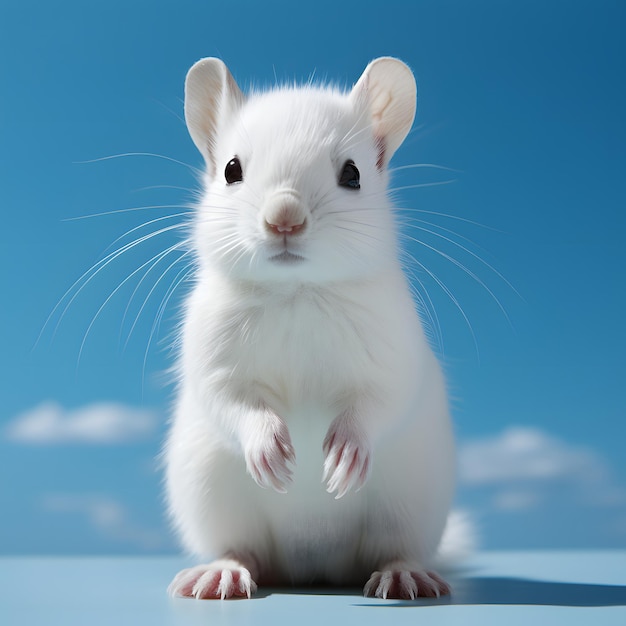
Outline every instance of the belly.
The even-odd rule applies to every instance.
[[[324,456],[322,446],[327,429],[334,416],[327,410],[311,410],[297,416],[289,415],[287,420],[296,454],[293,481],[284,495],[267,490],[258,490],[255,496],[257,507],[263,516],[273,540],[272,570],[278,580],[292,584],[309,584],[314,582],[347,583],[357,578],[360,585],[362,576],[355,574],[358,554],[367,515],[368,487],[339,499],[326,491],[326,484],[322,482]]]

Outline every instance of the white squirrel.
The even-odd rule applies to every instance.
[[[411,128],[416,110],[416,83],[410,68],[395,58],[379,58],[370,63],[351,92],[320,86],[286,87],[244,96],[222,60],[209,58],[198,61],[188,72],[185,89],[185,118],[192,138],[206,161],[205,190],[196,210],[192,237],[197,265],[194,287],[185,306],[180,357],[178,400],[165,450],[167,494],[172,518],[186,548],[198,556],[218,560],[179,572],[169,587],[173,595],[206,598],[250,597],[258,585],[302,585],[319,582],[335,585],[364,585],[364,595],[390,599],[449,594],[448,584],[431,568],[449,513],[454,488],[455,454],[445,386],[440,366],[427,341],[398,256],[397,227],[387,189],[389,161]]]

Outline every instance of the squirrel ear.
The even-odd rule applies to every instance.
[[[378,164],[379,169],[385,167],[410,130],[415,116],[417,101],[417,88],[414,76],[409,67],[400,60],[390,57],[381,57],[370,63],[352,90],[350,96],[356,107],[368,109],[373,126],[374,136],[379,147]]]
[[[186,123],[192,139],[210,167],[215,171],[214,152],[216,136],[223,121],[243,104],[245,98],[227,67],[219,58],[204,58],[195,63],[188,72],[185,83],[185,102],[184,107]]]

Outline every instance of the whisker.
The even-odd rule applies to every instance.
[[[54,315],[59,309],[64,301],[67,299],[74,289],[78,289],[66,304],[61,313],[53,332],[53,337],[55,336],[62,320],[71,305],[81,292],[91,281],[91,280],[113,261],[126,252],[136,246],[156,236],[185,226],[184,224],[176,224],[145,235],[120,247],[95,263],[76,280],[64,294],[51,312],[43,326],[37,341],[39,341],[45,329],[48,325]]]
[[[417,238],[409,236],[405,232],[404,236],[409,239],[423,246],[441,256],[463,271],[475,281],[483,288],[485,289],[503,313],[509,324],[512,327],[511,321],[506,311],[500,301],[489,287],[473,272],[463,264],[449,255]]]
[[[488,230],[501,233],[502,231],[493,227],[481,223],[462,217],[450,214],[422,209],[418,209],[411,207],[394,207],[395,211],[411,213],[414,212],[426,214],[464,222]]]
[[[179,242],[166,250],[159,253],[141,265],[119,283],[117,287],[112,291],[99,308],[93,317],[84,335],[80,346],[77,363],[77,365],[80,361],[85,344],[89,334],[101,312],[114,296],[127,282],[147,265],[153,262],[155,258],[161,259],[168,254],[174,249],[183,245],[183,242]]]
[[[226,206],[218,207],[217,205],[205,204],[201,201],[195,206],[200,209],[207,209],[220,208],[231,211],[234,215],[239,211],[233,206],[230,207]],[[237,198],[237,207],[239,207],[241,203],[245,204],[252,208],[252,209],[257,210],[259,206],[252,202],[243,198]],[[231,196],[221,193],[215,191],[211,191],[210,198],[214,197],[232,200]],[[248,188],[252,191],[253,195],[257,195],[250,187],[248,183]]]
[[[495,232],[501,233],[502,231],[493,227],[462,217],[451,214],[410,207],[404,207],[393,205],[392,210],[401,218],[412,217],[410,213],[420,213],[463,222],[481,228]],[[380,206],[371,206],[342,208],[332,211],[325,212],[325,215],[330,215],[344,213],[348,214],[353,213],[373,211],[383,211],[387,209],[387,202],[381,200]],[[444,227],[428,222],[424,222],[443,230],[449,230]],[[452,231],[448,231],[466,240],[468,239]],[[326,205],[321,205],[315,208],[319,209]],[[370,194],[371,197],[379,194]],[[325,204],[330,204],[332,200],[327,203]]]
[[[373,128],[373,124],[371,123],[367,125],[358,131],[354,132],[357,126],[359,125],[363,118],[368,112],[365,107],[355,122],[352,126],[344,135],[338,142],[339,147],[342,148],[345,146],[361,133],[367,130],[371,130]]]
[[[155,98],[152,98],[153,102],[154,102],[159,105],[166,111],[172,115],[183,125],[185,125],[185,121],[182,116],[171,108],[161,101]]]
[[[463,171],[461,170],[435,164],[425,163],[420,163],[418,164],[414,164],[399,166],[391,168],[388,168],[388,172],[393,173],[400,171],[409,169],[428,168],[460,173]]]
[[[341,147],[345,150],[353,150],[362,145],[363,144],[373,143],[374,141],[373,133],[367,134],[362,137],[357,141],[354,140],[365,131],[371,130],[371,125],[363,128],[356,132],[344,142]]]
[[[170,214],[149,220],[138,225],[128,230],[124,233],[111,242],[107,248],[107,250],[126,237],[127,237],[132,233],[156,223],[170,219],[174,219],[179,217],[183,217],[189,214],[185,213],[178,213],[176,214]],[[176,225],[182,227],[186,226],[186,222],[180,222]]]
[[[199,190],[191,188],[181,186],[171,185],[152,185],[150,186],[146,186],[131,190],[133,194],[134,193],[145,191],[166,189],[170,189],[175,190],[182,191],[196,195],[200,193]]]
[[[469,329],[475,348],[478,361],[480,362],[480,355],[477,340],[470,321],[467,315],[457,299],[452,292],[443,282],[440,278],[419,261],[409,252],[405,251],[406,254],[408,254],[410,259],[432,278],[448,297],[459,311]]]
[[[235,256],[231,260],[229,269],[227,274],[228,278],[230,278],[235,268],[246,253],[247,252],[247,248],[243,242],[239,241],[234,244],[228,251],[229,255],[233,251],[239,249]]]
[[[191,209],[192,208],[184,205],[149,205],[151,206],[132,207],[114,210],[79,216],[67,218],[64,218],[60,221],[67,222],[76,221],[93,218],[130,212],[133,212],[147,210],[170,209],[175,208]],[[176,216],[187,214],[188,213],[180,213]]]
[[[205,173],[200,169],[177,159],[156,153],[144,152],[128,152],[92,159],[73,162],[76,164],[89,164],[111,160],[126,157],[149,157],[158,158],[181,165],[189,169],[197,175],[201,176]]]
[[[179,272],[168,288],[165,295],[160,304],[152,328],[148,345],[149,345],[155,331],[160,332],[160,326],[164,313],[173,294],[181,283],[188,279],[188,277],[196,272],[196,268],[193,262],[191,262],[184,266]],[[180,261],[189,254],[193,255],[194,253],[192,249],[190,249],[177,260]],[[180,277],[184,272],[184,276]]]
[[[161,274],[150,289],[143,302],[127,335],[123,348],[125,350],[128,344],[136,326],[150,298],[162,280],[172,268],[188,255],[192,252],[189,249],[180,256],[175,259]],[[135,288],[127,306],[122,322],[122,327],[131,302],[138,289],[151,271],[155,268],[158,263],[171,253],[179,250],[188,244],[184,241],[170,247],[163,255],[157,255],[156,259],[144,274]]]
[[[191,268],[187,265],[181,269],[168,289],[160,305],[153,323],[145,350],[142,371],[142,381],[145,380],[145,372],[147,364],[147,360],[151,344],[155,334],[160,332],[160,327],[163,315],[171,298],[181,284],[188,279],[190,275],[194,275],[196,270],[195,266],[191,263]],[[190,250],[177,260],[182,260],[187,254],[193,252]]]
[[[412,185],[408,185],[397,187],[389,188],[388,191],[392,194],[395,192],[406,190],[419,188],[439,186],[451,184],[457,182],[454,178],[453,180],[440,181],[416,184]]]
[[[412,223],[410,227],[430,234],[446,241],[459,248],[476,259],[494,273],[519,297],[523,300],[523,298],[512,284],[494,267],[477,254],[465,246],[450,238],[435,231],[413,224]],[[441,228],[445,230],[473,244],[470,240],[447,229]],[[432,226],[438,227],[438,226],[427,223]]]
[[[371,234],[360,231],[354,228],[350,228],[343,226],[335,225],[335,228],[349,232],[355,234],[362,236],[374,241],[378,242],[382,241],[379,238]]]
[[[445,232],[451,235],[467,242],[486,252],[481,246],[472,240],[456,231],[433,222],[404,213],[396,213],[399,227],[411,228],[415,227],[415,224],[424,224],[439,231]]]
[[[427,289],[412,266],[415,261],[410,254],[403,250],[401,256],[401,261],[404,268],[410,277],[409,284],[412,294],[426,317],[426,326],[430,328],[433,336],[433,340],[439,349],[442,356],[446,355],[441,325],[433,302]]]
[[[239,241],[239,237],[238,233],[234,232],[223,236],[216,242],[218,243],[225,242],[220,247],[212,249],[213,253],[224,257],[228,255],[232,250],[240,246],[244,245],[243,242]]]

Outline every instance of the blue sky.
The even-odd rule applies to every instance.
[[[221,56],[244,88],[315,77],[350,86],[373,57],[398,55],[415,70],[420,102],[414,129],[391,165],[437,164],[455,171],[419,168],[396,171],[394,187],[453,182],[398,191],[398,203],[415,221],[409,250],[442,281],[455,300],[426,274],[422,275],[441,329],[440,351],[448,375],[459,442],[460,479],[457,506],[473,515],[485,547],[626,547],[626,419],[625,246],[626,229],[624,79],[626,9],[622,2],[365,1],[352,5],[263,2],[149,2],[101,2],[1,2],[0,11],[1,274],[0,447],[0,553],[151,553],[177,550],[164,518],[157,458],[173,392],[167,373],[184,282],[168,300],[158,329],[153,322],[184,264],[170,254],[142,279],[151,258],[181,240],[180,228],[164,231],[111,261],[80,291],[61,315],[73,293],[54,309],[75,280],[114,249],[148,233],[177,224],[192,199],[201,162],[182,122],[183,80],[188,67],[202,56]],[[149,153],[168,157],[131,156],[85,163],[126,153]],[[119,213],[122,208],[166,206]]]

